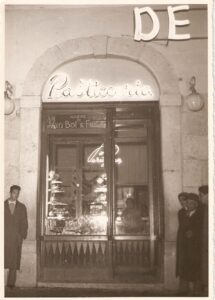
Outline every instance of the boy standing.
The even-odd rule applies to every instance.
[[[18,201],[19,196],[21,188],[17,185],[10,186],[10,197],[5,201],[4,210],[5,217],[4,232],[4,268],[9,269],[7,281],[7,286],[11,288],[15,287],[16,277],[16,271],[20,269],[21,252],[23,239],[27,237],[28,224],[27,217],[27,211],[25,205]]]

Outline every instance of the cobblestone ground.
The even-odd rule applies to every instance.
[[[88,289],[80,289],[58,288],[16,288],[10,289],[6,288],[5,293],[5,297],[157,297],[172,297],[178,295],[174,293],[169,291],[160,291],[162,292],[154,291],[133,291],[129,290],[129,291],[118,290],[112,291],[114,290]]]

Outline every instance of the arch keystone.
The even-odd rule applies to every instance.
[[[65,62],[79,59],[83,57],[92,56],[94,51],[92,44],[92,39],[88,37],[89,38],[80,38],[69,40],[66,41],[58,45],[63,57],[63,61],[65,64]]]
[[[92,43],[93,51],[95,57],[106,57],[107,53],[107,47],[108,37],[106,36],[94,36],[90,39],[92,39]]]
[[[124,58],[128,58],[131,60],[139,61],[138,60],[141,54],[141,49],[142,49],[141,45],[137,42],[136,42],[131,39],[127,38],[113,37],[115,38],[112,37],[108,39],[108,44],[107,51],[108,55],[113,56],[118,56]]]

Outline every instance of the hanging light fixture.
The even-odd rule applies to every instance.
[[[10,81],[5,81],[5,89],[4,93],[5,105],[5,115],[9,115],[13,113],[15,109],[15,104],[13,98],[13,92],[14,94],[13,86],[8,82]]]
[[[198,111],[202,109],[204,105],[204,102],[200,94],[196,91],[195,87],[196,83],[196,78],[197,77],[193,76],[190,81],[189,84],[190,84],[190,88],[189,88],[191,92],[187,97],[187,103],[189,110],[194,111],[194,112]]]

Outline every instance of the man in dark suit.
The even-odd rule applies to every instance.
[[[27,211],[25,205],[18,201],[19,196],[21,188],[16,185],[10,186],[10,195],[9,199],[5,200],[4,213],[5,217],[4,230],[4,268],[9,269],[7,281],[7,287],[14,287],[16,280],[16,271],[20,269],[21,254],[23,238],[24,240],[27,236],[28,224],[27,215]]]
[[[200,285],[201,271],[201,254],[202,256],[201,246],[202,238],[201,240],[202,224],[202,212],[199,206],[199,199],[198,195],[190,192],[187,196],[187,211],[186,216],[183,222],[183,226],[181,234],[182,235],[181,240],[181,258],[182,256],[181,265],[180,276],[184,282],[187,282],[189,286],[189,292],[188,290],[189,295],[195,296],[199,294],[200,290],[199,289]]]
[[[203,217],[202,232],[202,249],[201,268],[201,275],[202,291],[204,296],[208,296],[208,185],[204,185],[199,187],[199,196],[201,204],[201,208]]]
[[[178,229],[177,234],[176,253],[176,277],[179,277],[179,293],[182,297],[184,294],[185,296],[188,291],[189,287],[188,286],[188,282],[183,280],[181,277],[183,268],[183,253],[184,255],[183,248],[183,228],[185,224],[187,216],[187,197],[188,193],[183,192],[179,194],[178,195],[178,199],[180,203],[181,207],[179,211],[178,212]]]

